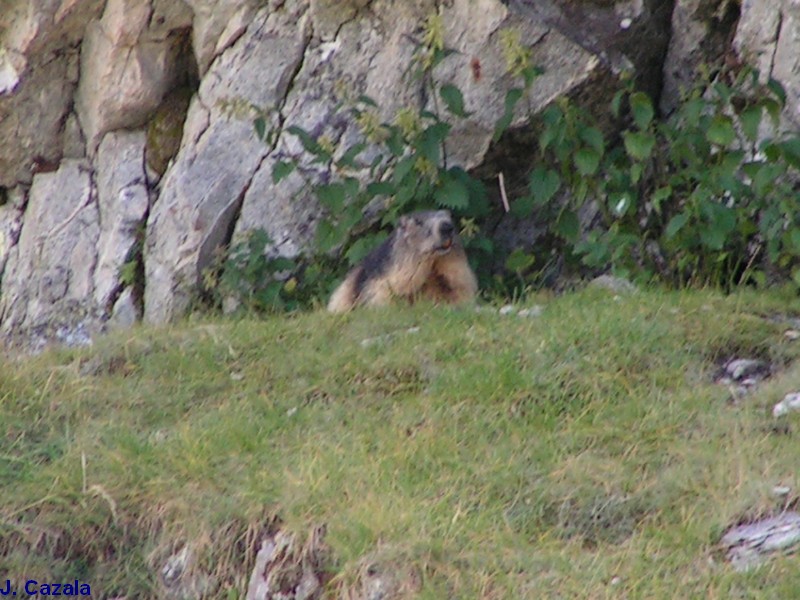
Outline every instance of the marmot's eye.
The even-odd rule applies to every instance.
[[[419,226],[423,226],[424,224],[423,220],[418,218],[414,218],[413,220],[416,225]]]

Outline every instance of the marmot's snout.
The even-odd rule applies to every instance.
[[[455,227],[452,221],[447,219],[440,222],[438,228],[438,235],[440,239],[440,244],[437,250],[444,252],[449,251],[453,244],[455,233]]]

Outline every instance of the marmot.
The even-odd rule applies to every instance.
[[[359,305],[373,306],[386,305],[397,297],[412,303],[418,298],[439,302],[460,303],[473,300],[477,292],[476,278],[468,263],[467,258],[449,211],[445,210],[415,212],[401,217],[397,226],[389,238],[367,255],[363,261],[349,272],[344,280],[333,293],[328,304],[328,310],[332,312],[345,312]]]

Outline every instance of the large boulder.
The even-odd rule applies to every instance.
[[[6,0],[0,10],[0,139],[14,141],[0,145],[0,187],[12,187],[19,182],[30,183],[33,173],[57,166],[62,156],[64,122],[70,110],[79,73],[78,48],[83,35],[83,27],[102,10],[103,0],[73,0],[69,2],[53,2],[49,0]]]
[[[68,160],[55,172],[38,174],[33,179],[19,240],[10,253],[3,276],[0,303],[0,318],[3,334],[15,336],[28,331],[37,331],[44,328],[51,329],[80,322],[92,313],[93,280],[96,261],[96,247],[100,230],[98,212],[89,171],[84,161]]]
[[[800,2],[793,0],[743,0],[741,7],[741,15],[734,40],[734,47],[742,59],[758,68],[764,81],[771,77],[782,83],[787,93],[787,102],[783,115],[786,128],[796,131],[800,126],[800,44]]]
[[[85,134],[89,153],[93,153],[105,133],[117,129],[141,126],[156,109],[168,91],[185,80],[186,69],[185,40],[192,14],[186,7],[183,12],[171,13],[174,23],[162,22],[152,26],[153,8],[150,3],[139,0],[108,0],[102,18],[88,25],[81,49],[81,77],[76,96],[76,109]]]
[[[244,35],[214,61],[191,105],[185,126],[182,147],[173,165],[164,176],[161,193],[149,216],[145,254],[145,319],[151,322],[163,322],[183,314],[197,288],[203,269],[210,263],[215,249],[226,240],[240,208],[242,199],[268,149],[255,133],[250,119],[232,119],[221,103],[230,100],[262,107],[274,107],[282,104],[306,49],[310,33],[304,4],[287,1],[280,9],[268,7],[258,13]],[[279,123],[275,114],[271,127]]]
[[[136,260],[137,245],[142,243],[144,222],[149,208],[149,193],[144,165],[145,133],[120,131],[107,134],[99,146],[97,164],[97,194],[100,224],[100,231],[97,246],[97,265],[94,275],[94,302],[97,307],[107,313],[119,294],[124,283],[131,287],[135,282],[121,280],[121,270],[127,261]]]

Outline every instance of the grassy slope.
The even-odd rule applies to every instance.
[[[755,354],[788,364],[800,351],[765,314],[800,312],[800,302],[789,294],[721,296],[704,292],[648,292],[620,299],[598,290],[544,300],[544,315],[533,319],[423,307],[361,312],[340,319],[321,313],[235,322],[191,322],[169,330],[124,332],[102,342],[90,353],[53,353],[0,372],[0,571],[9,577],[89,581],[95,594],[156,595],[154,566],[188,540],[201,556],[197,568],[215,573],[223,588],[244,590],[258,533],[273,514],[300,534],[324,522],[334,559],[334,585],[353,581],[365,557],[422,573],[422,598],[589,598],[790,597],[800,586],[798,557],[777,557],[756,572],[736,574],[721,559],[716,543],[729,523],[781,507],[770,491],[778,483],[800,489],[797,416],[788,417],[789,428],[776,428],[769,408],[787,392],[800,388],[800,369],[790,367],[737,405],[710,378],[723,357]],[[361,340],[392,334],[365,347]]]

